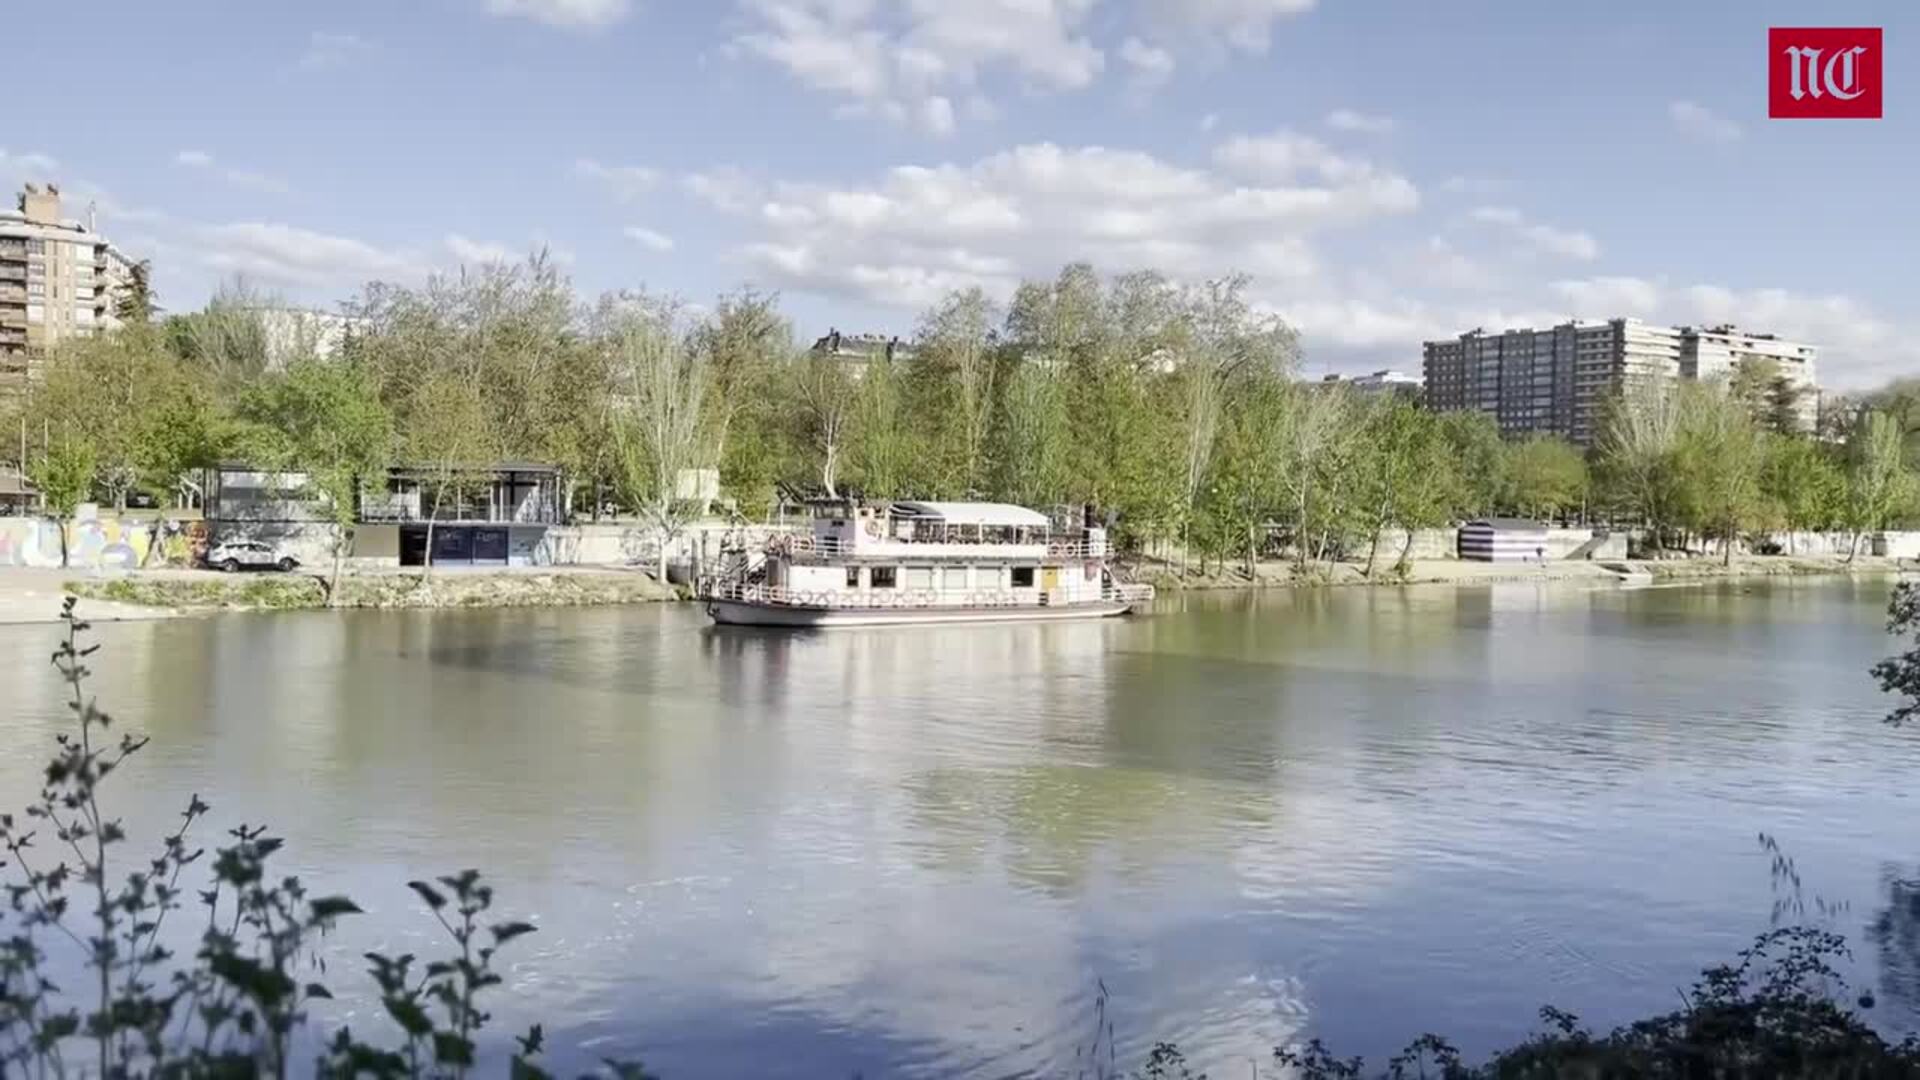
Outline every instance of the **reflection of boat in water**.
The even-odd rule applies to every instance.
[[[775,538],[762,552],[736,552],[725,572],[700,584],[699,593],[714,621],[725,624],[803,627],[921,623],[957,623],[1071,619],[1122,615],[1152,599],[1153,587],[1117,582],[1109,564],[1106,530],[1087,521],[1061,527],[1044,515],[1018,506],[990,503],[897,502],[865,506],[848,499],[816,503],[810,533]]]

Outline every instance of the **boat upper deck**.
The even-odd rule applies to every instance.
[[[871,561],[1005,562],[1074,561],[1105,558],[1109,551],[1105,530],[1091,526],[1072,530],[1056,529],[1050,518],[1027,508],[997,503],[954,503],[902,501],[879,507],[845,502],[824,504],[816,515],[810,534],[777,538],[767,553],[800,562]]]

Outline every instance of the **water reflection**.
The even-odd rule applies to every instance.
[[[777,633],[718,631],[683,609],[288,615],[106,627],[101,698],[156,735],[154,759],[129,779],[130,817],[161,821],[189,791],[285,829],[299,872],[360,898],[371,914],[338,941],[342,960],[368,947],[425,950],[428,937],[400,882],[466,864],[488,867],[513,913],[534,912],[543,928],[515,964],[503,1025],[542,1019],[600,1053],[635,1053],[671,1076],[1018,1073],[1062,1065],[1089,1039],[1095,980],[1113,989],[1123,1055],[1165,1037],[1204,1047],[1202,1065],[1230,1075],[1302,1029],[1358,1052],[1380,1053],[1422,1030],[1448,1031],[1472,1050],[1523,1035],[1547,1000],[1605,1024],[1654,1007],[1765,924],[1768,883],[1751,835],[1773,829],[1853,883],[1905,851],[1903,788],[1915,752],[1875,722],[1882,706],[1863,670],[1881,651],[1883,585],[1767,586],[1590,593],[1517,584],[1480,589],[1337,590],[1174,596],[1152,618],[1073,624]],[[17,673],[0,726],[7,746],[37,746],[62,719],[57,684],[31,675],[52,645],[45,628],[0,628],[0,657]],[[1905,925],[1890,906],[1880,964],[1892,988],[1916,965]],[[0,754],[0,797],[17,805],[33,783],[32,763]]]

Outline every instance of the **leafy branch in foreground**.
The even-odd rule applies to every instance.
[[[1913,636],[1913,645],[1901,655],[1878,662],[1872,670],[1884,692],[1900,694],[1903,700],[1888,714],[1887,723],[1899,727],[1920,714],[1920,589],[1911,583],[1902,583],[1896,587],[1889,604],[1888,632],[1897,636]]]
[[[210,808],[195,795],[144,867],[117,877],[112,858],[128,833],[101,801],[105,781],[147,745],[144,737],[113,733],[113,720],[87,692],[88,660],[100,646],[82,644],[89,629],[70,598],[63,607],[64,639],[52,659],[69,691],[74,730],[60,735],[37,798],[20,816],[0,814],[6,906],[0,913],[0,1076],[287,1076],[308,1034],[324,1049],[313,1068],[321,1076],[464,1077],[479,1063],[478,1035],[490,1019],[480,997],[503,981],[493,966],[499,949],[536,929],[529,922],[489,920],[494,894],[475,870],[410,884],[456,947],[452,957],[428,961],[415,973],[415,956],[366,955],[383,1007],[404,1038],[397,1050],[362,1041],[344,1027],[329,1039],[307,1028],[313,1003],[334,997],[323,981],[303,981],[303,971],[326,972],[317,945],[339,920],[362,910],[345,895],[312,895],[297,876],[274,877],[268,864],[284,842],[259,826],[237,825],[211,854],[188,839]],[[191,930],[169,929],[169,916],[183,907],[183,875],[204,860],[210,882],[195,895],[206,917],[190,960],[177,958],[169,942],[191,937]],[[549,1075],[535,1063],[545,1037],[536,1025],[508,1058],[509,1075],[532,1080]],[[642,1077],[637,1065],[608,1062],[614,1076]],[[70,971],[85,972],[84,984],[70,992],[61,982]]]

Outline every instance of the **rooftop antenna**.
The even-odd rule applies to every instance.
[[[94,200],[89,200],[87,211],[87,232],[97,232],[96,222],[97,212],[97,202]]]

